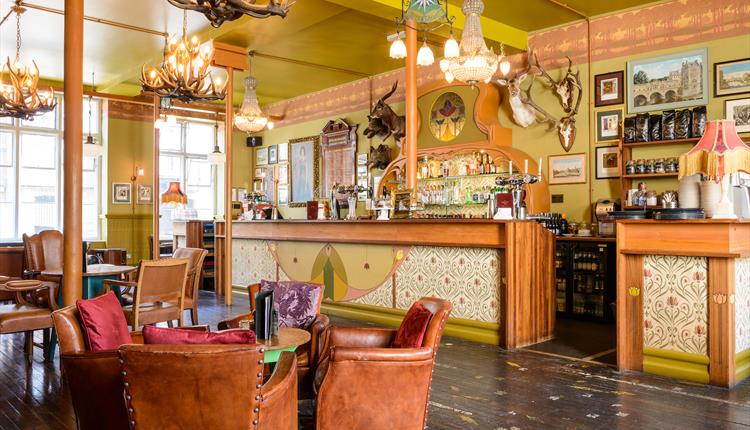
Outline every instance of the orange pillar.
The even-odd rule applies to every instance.
[[[223,276],[225,299],[225,305],[232,305],[232,149],[233,127],[233,76],[234,70],[231,66],[226,68],[227,76],[225,106],[225,154],[226,158],[225,167],[225,228]]]
[[[406,67],[405,98],[406,112],[406,137],[404,141],[406,158],[406,186],[415,193],[417,189],[417,138],[418,132],[417,128],[418,122],[417,93],[417,41],[418,35],[413,21],[408,21],[406,29],[406,44],[407,48]]]
[[[64,31],[64,180],[63,203],[64,207],[63,220],[64,246],[63,273],[63,302],[64,306],[73,305],[82,295],[82,183],[83,179],[82,164],[83,137],[82,132],[83,97],[83,0],[65,0]]]
[[[154,108],[153,113],[153,120],[154,124],[153,135],[152,164],[152,235],[153,239],[151,243],[153,259],[155,260],[159,259],[160,253],[159,231],[160,219],[160,205],[161,201],[159,177],[160,175],[159,168],[160,152],[159,131],[156,127],[156,122],[159,118],[160,114],[160,97],[155,94],[153,104]]]

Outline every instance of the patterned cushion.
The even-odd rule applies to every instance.
[[[420,303],[416,302],[410,307],[401,324],[391,345],[392,348],[418,348],[422,346],[423,341],[426,330],[432,316],[432,313]]]
[[[317,304],[321,293],[320,285],[308,283],[291,281],[277,282],[261,280],[261,291],[273,291],[274,304],[278,305],[279,313],[279,327],[287,327],[307,329],[316,317]]]

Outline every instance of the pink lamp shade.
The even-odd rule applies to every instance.
[[[161,195],[161,203],[183,204],[187,204],[188,199],[186,194],[182,192],[179,182],[170,182],[167,191]]]
[[[700,173],[719,181],[726,175],[742,171],[750,174],[750,148],[742,140],[736,132],[734,120],[716,120],[707,122],[705,134],[695,146],[687,153],[680,156],[679,167],[679,178]]]

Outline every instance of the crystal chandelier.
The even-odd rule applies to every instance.
[[[269,121],[268,117],[263,113],[259,105],[255,89],[257,85],[256,77],[248,76],[244,81],[245,93],[242,105],[239,111],[235,114],[234,121],[235,127],[247,133],[253,133],[258,132],[267,127],[273,129],[273,123]],[[252,52],[250,56],[252,60]]]
[[[484,6],[482,0],[464,0],[462,11],[466,17],[465,24],[458,52],[452,51],[450,56],[446,51],[446,58],[440,61],[440,69],[444,74],[446,80],[449,84],[455,79],[474,85],[480,82],[489,83],[491,79],[498,69],[500,59],[493,50],[488,48],[484,40],[480,19]],[[509,69],[510,64],[504,59],[502,66],[503,70]]]
[[[248,15],[255,18],[267,18],[273,16],[285,17],[288,11],[289,5],[286,0],[270,0],[266,5],[256,5],[256,0],[168,0],[170,4],[182,9],[196,11],[205,15],[209,20],[212,26],[218,28],[226,21],[233,21],[239,19],[244,15]]]
[[[399,27],[407,27],[424,33],[423,43],[417,54],[417,64],[421,66],[428,66],[434,64],[434,55],[431,49],[427,44],[427,33],[435,30],[445,25],[452,25],[456,17],[448,17],[448,0],[403,0],[402,4],[401,17],[396,19],[397,33],[388,37],[388,41],[392,42],[390,47],[389,56],[394,59],[404,59],[408,53],[403,39],[406,34]],[[453,36],[453,32],[451,27],[450,37],[443,46],[447,57],[449,53],[457,53],[458,45]],[[411,20],[417,26],[413,27],[406,22]]]
[[[37,88],[39,79],[39,70],[36,64],[32,59],[32,67],[22,65],[20,59],[21,38],[20,25],[21,14],[26,10],[17,3],[11,10],[16,13],[16,51],[15,60],[12,65],[8,56],[6,63],[0,70],[0,117],[12,117],[27,120],[33,120],[34,116],[43,114],[56,108],[57,102],[54,96],[54,90],[50,87],[47,91],[39,92]],[[3,80],[5,73],[9,76],[10,82],[6,84]]]
[[[144,64],[142,70],[141,81],[144,92],[153,92],[165,101],[168,107],[171,103],[172,98],[187,103],[194,101],[208,101],[224,99],[226,92],[226,84],[222,85],[222,80],[219,76],[214,79],[209,69],[214,53],[213,47],[201,47],[198,37],[194,36],[188,40],[187,33],[187,18],[185,10],[183,14],[183,31],[181,39],[174,36],[166,42],[164,52],[164,62],[158,67],[150,67],[147,71]]]

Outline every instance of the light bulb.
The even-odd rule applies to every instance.
[[[446,42],[444,46],[444,58],[457,58],[460,54],[460,50],[459,46],[452,33],[450,37]]]
[[[275,125],[273,121],[268,121],[266,126],[268,130],[272,130],[275,126]]]
[[[451,83],[454,81],[454,76],[450,71],[446,71],[448,72],[445,72],[445,76],[446,82],[450,84]]]
[[[222,81],[221,77],[216,77],[214,80],[214,86],[216,87],[220,87],[222,83]]]
[[[193,45],[197,45],[199,41],[197,37],[197,36],[194,35],[193,37],[192,35],[191,42]]]
[[[417,64],[421,66],[431,66],[434,62],[434,55],[431,49],[427,46],[426,41],[418,51],[417,60]]]
[[[509,73],[511,66],[510,62],[505,58],[501,61],[500,66],[500,71],[503,75],[507,75]]]
[[[440,68],[443,73],[447,72],[449,68],[450,62],[449,60],[445,58],[439,61]]]
[[[405,44],[402,39],[396,39],[391,45],[389,54],[391,58],[396,59],[402,59],[406,57],[407,53],[407,49]]]

